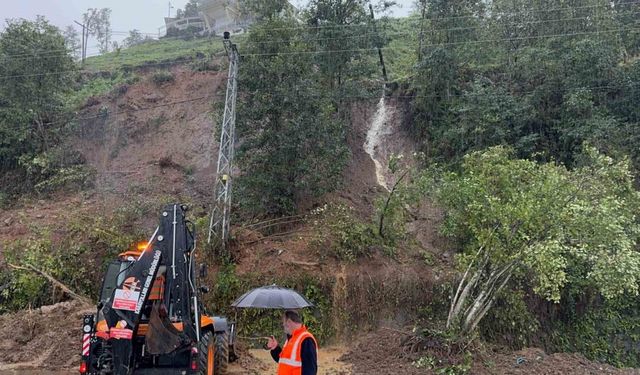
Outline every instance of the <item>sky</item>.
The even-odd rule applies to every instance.
[[[164,23],[163,18],[169,14],[169,1],[165,0],[2,0],[1,29],[5,26],[4,20],[10,18],[22,18],[33,20],[38,15],[43,15],[53,24],[63,29],[69,25],[74,25],[80,33],[82,28],[74,24],[74,20],[81,21],[82,15],[88,8],[108,8],[112,9],[111,25],[114,32],[113,41],[121,41],[129,30],[136,29],[144,33],[156,34]],[[413,0],[395,0],[399,4],[391,10],[391,16],[400,17],[408,15],[412,9]],[[176,10],[184,7],[188,0],[171,0],[171,14],[175,15]],[[88,54],[93,54],[97,52],[97,42],[94,40],[89,42]],[[292,0],[293,4],[299,7],[306,5],[306,0]]]

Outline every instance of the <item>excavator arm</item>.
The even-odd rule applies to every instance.
[[[135,352],[134,347],[138,325],[144,319],[150,326],[145,338],[145,349],[151,354],[166,354],[199,341],[197,308],[195,313],[191,311],[191,298],[195,298],[195,290],[193,277],[193,260],[190,255],[194,245],[193,236],[189,230],[185,218],[186,206],[173,204],[165,207],[162,212],[159,225],[147,246],[137,258],[122,272],[124,276],[114,290],[110,299],[103,305],[101,310],[108,327],[108,346],[111,353],[113,374],[128,375],[132,373],[135,367]],[[151,290],[161,270],[164,274],[164,295],[160,300],[149,301]],[[173,323],[182,322],[182,331],[175,330]]]

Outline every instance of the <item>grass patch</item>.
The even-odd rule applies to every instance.
[[[199,38],[190,40],[178,39],[163,39],[145,42],[117,52],[113,52],[98,56],[87,58],[85,68],[89,70],[99,71],[112,70],[119,68],[132,68],[148,66],[156,66],[178,62],[188,62],[199,59],[203,56],[224,55],[224,49],[221,37]],[[246,35],[239,35],[233,37],[234,42],[242,43],[246,39]]]
[[[128,86],[138,81],[139,77],[134,74],[121,71],[118,71],[112,74],[103,75],[91,77],[85,77],[79,84],[78,89],[73,91],[66,97],[67,105],[71,110],[77,110],[83,107],[98,104],[99,100],[97,98],[113,92],[118,96],[126,93]]]

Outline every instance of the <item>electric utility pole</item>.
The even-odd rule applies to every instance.
[[[225,31],[223,42],[229,61],[228,77],[223,120],[221,129],[216,177],[214,192],[214,203],[211,214],[208,237],[208,243],[215,248],[219,249],[221,254],[225,255],[227,243],[229,238],[233,164],[235,136],[235,113],[237,90],[237,80],[239,60],[239,56],[236,45],[230,42],[230,33]]]

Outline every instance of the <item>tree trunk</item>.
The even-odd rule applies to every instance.
[[[385,215],[388,208],[388,206],[393,195],[396,190],[397,187],[401,181],[407,174],[410,170],[406,170],[395,183],[390,192],[386,200],[383,208],[381,212],[379,223],[378,233],[380,237],[384,238],[383,228]]]

